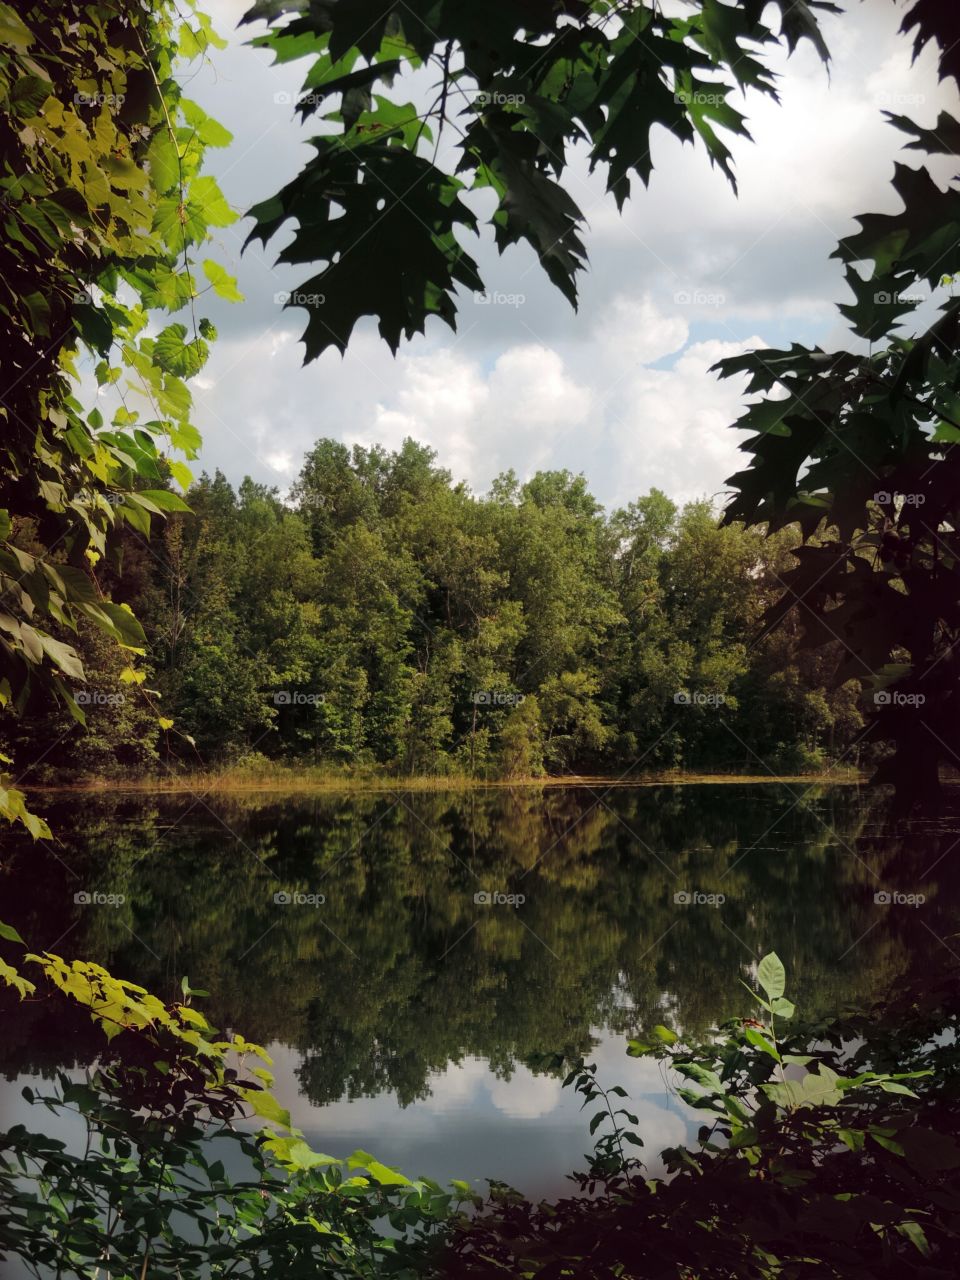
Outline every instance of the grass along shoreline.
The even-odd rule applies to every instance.
[[[636,777],[576,774],[498,779],[484,779],[461,774],[437,775],[393,775],[382,772],[338,773],[326,767],[292,767],[277,765],[267,768],[226,767],[218,770],[182,772],[129,778],[108,776],[80,778],[62,782],[20,782],[22,790],[41,793],[64,792],[196,793],[265,792],[289,793],[496,790],[523,788],[594,787],[631,788],[665,785],[826,783],[847,785],[867,782],[869,773],[847,767],[802,774],[742,773],[713,773],[701,771],[661,771]]]

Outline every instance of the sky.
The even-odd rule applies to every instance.
[[[638,182],[621,215],[602,179],[577,158],[565,180],[586,216],[590,270],[581,276],[579,312],[547,281],[531,249],[517,245],[500,257],[487,233],[464,240],[497,300],[481,306],[469,293],[461,299],[457,333],[436,319],[394,358],[369,319],[360,322],[345,358],[332,350],[303,367],[304,311],[282,307],[283,295],[313,272],[273,266],[283,239],[241,250],[251,224],[247,218],[219,233],[211,254],[235,275],[247,301],[233,306],[216,301],[204,308],[220,329],[210,362],[192,385],[204,446],[197,470],[220,468],[235,484],[248,474],[285,492],[314,441],[326,435],[352,445],[398,447],[407,435],[435,449],[441,465],[482,494],[497,474],[511,468],[524,480],[540,468],[583,472],[595,497],[612,509],[657,486],[679,501],[706,496],[721,500],[726,478],[744,464],[732,424],[743,410],[743,381],[720,382],[708,369],[717,359],[755,347],[805,342],[835,349],[852,343],[835,303],[849,298],[839,263],[829,257],[839,239],[855,230],[854,213],[897,208],[889,186],[895,160],[917,165],[917,152],[901,152],[904,137],[882,119],[886,108],[932,126],[940,108],[957,109],[952,91],[938,85],[932,48],[911,66],[911,43],[897,32],[903,6],[888,0],[864,0],[822,25],[834,58],[829,75],[806,42],[791,58],[773,54],[781,103],[754,93],[732,103],[745,112],[753,141],[733,141],[739,197],[699,146],[684,145],[656,126],[652,149],[655,168],[648,191]],[[245,6],[235,0],[208,0],[206,6],[229,46],[196,72],[186,91],[235,134],[230,148],[208,152],[209,168],[238,212],[276,192],[311,153],[291,107],[310,60],[273,67],[271,53],[248,46],[254,28],[233,29]]]

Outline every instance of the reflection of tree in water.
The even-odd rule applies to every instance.
[[[302,1053],[301,1084],[314,1102],[392,1091],[403,1104],[428,1093],[430,1074],[472,1053],[505,1075],[526,1055],[545,1050],[589,1051],[591,1027],[629,1032],[669,1015],[694,1032],[750,1004],[732,977],[757,954],[775,947],[796,977],[798,999],[808,1012],[877,997],[908,968],[932,962],[938,943],[910,911],[877,908],[873,892],[889,883],[930,899],[924,921],[942,937],[955,930],[945,906],[957,902],[955,858],[946,855],[922,884],[917,878],[956,838],[956,823],[896,829],[883,826],[853,788],[701,787],[520,789],[457,793],[378,794],[259,800],[249,796],[190,807],[190,798],[104,798],[85,804],[82,829],[57,814],[62,862],[23,844],[7,862],[4,915],[36,944],[93,958],[149,987],[172,995],[182,975],[211,992],[210,1015],[219,1025],[295,1046]],[[7,1045],[7,1066],[85,1058],[92,1049],[45,1025],[43,1009],[28,1011],[24,1039]],[[75,907],[72,894],[81,888],[125,895],[123,907]],[[527,895],[521,908],[475,905],[478,889]],[[676,905],[673,896],[679,891],[726,895],[722,907]],[[278,890],[327,896],[321,907],[275,904]]]

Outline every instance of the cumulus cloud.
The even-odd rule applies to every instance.
[[[523,477],[542,467],[582,470],[602,502],[620,504],[655,484],[679,498],[716,493],[739,464],[733,421],[740,413],[741,384],[719,382],[707,369],[717,358],[749,347],[803,341],[844,342],[845,329],[833,304],[847,296],[841,269],[829,254],[858,211],[894,207],[889,185],[894,160],[919,164],[917,153],[902,153],[903,136],[883,121],[882,110],[905,111],[932,125],[941,104],[955,109],[956,92],[938,85],[932,48],[912,67],[908,42],[897,34],[898,8],[860,5],[824,23],[834,56],[830,76],[805,44],[790,59],[777,55],[780,104],[752,93],[742,101],[754,142],[734,141],[739,198],[698,147],[682,146],[664,129],[653,136],[654,175],[648,192],[638,184],[622,215],[604,193],[602,174],[588,175],[582,154],[575,158],[567,181],[589,220],[590,273],[582,280],[580,312],[574,315],[524,247],[511,247],[501,258],[489,242],[470,242],[491,291],[523,297],[517,305],[478,305],[464,296],[456,335],[437,322],[393,359],[369,320],[358,326],[345,359],[333,352],[301,369],[304,312],[283,309],[276,299],[305,273],[273,266],[278,245],[241,252],[245,226],[224,230],[220,256],[237,275],[248,302],[234,308],[207,298],[222,337],[196,391],[198,423],[205,436],[203,464],[239,481],[246,471],[269,483],[288,484],[304,452],[321,436],[394,448],[408,435],[432,446],[456,477],[483,491],[498,472],[512,467]],[[248,28],[192,86],[192,93],[237,135],[233,146],[210,157],[230,201],[242,209],[286,182],[308,154],[284,96],[296,92],[307,64],[270,65],[269,54],[242,47]],[[227,32],[236,13],[227,0],[213,0],[214,14]]]

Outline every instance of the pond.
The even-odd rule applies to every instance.
[[[751,1008],[740,982],[763,952],[776,949],[787,966],[790,994],[810,1016],[881,998],[903,977],[949,960],[958,896],[956,820],[889,826],[882,800],[854,785],[750,783],[741,785],[613,786],[279,795],[51,793],[33,797],[58,836],[54,842],[8,841],[3,855],[0,913],[34,948],[93,959],[171,999],[184,975],[211,994],[203,1005],[210,1021],[272,1047],[279,1096],[314,1146],[337,1155],[362,1147],[413,1176],[507,1179],[531,1195],[562,1193],[568,1172],[584,1166],[589,1140],[576,1098],[532,1059],[556,1050],[598,1061],[601,1081],[629,1089],[649,1156],[696,1133],[697,1119],[669,1092],[655,1065],[626,1057],[625,1039],[661,1021],[694,1033]],[[2,1129],[17,1120],[39,1123],[18,1092],[29,1077],[93,1063],[100,1043],[82,1019],[67,1027],[40,1003],[4,1007]]]

